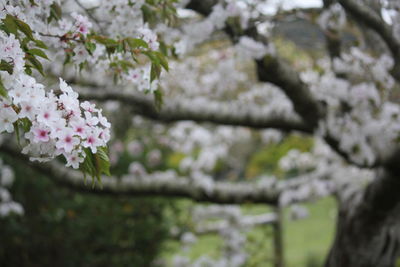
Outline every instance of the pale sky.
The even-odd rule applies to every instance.
[[[322,7],[323,3],[322,4],[322,0],[268,0],[267,2],[266,0],[265,8],[264,12],[268,14],[274,14],[277,10],[280,7],[286,10],[291,9],[298,7]]]

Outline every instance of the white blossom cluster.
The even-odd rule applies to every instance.
[[[375,173],[373,170],[359,168],[345,164],[329,147],[326,143],[319,139],[317,139],[311,152],[300,153],[297,151],[290,151],[287,156],[281,159],[280,166],[287,169],[296,168],[300,168],[303,174],[296,178],[288,180],[287,183],[293,185],[290,190],[285,190],[280,196],[280,205],[285,206],[307,200],[318,199],[339,192],[342,194],[345,189],[362,186],[373,180]],[[305,160],[308,167],[307,169],[300,167]]]
[[[254,105],[261,112],[267,114],[290,118],[296,118],[298,117],[294,110],[292,102],[288,98],[283,92],[276,87],[270,84],[257,84],[248,90],[243,92],[238,95],[238,100],[237,102],[247,106]]]
[[[60,68],[54,62],[66,60],[66,54],[72,51],[73,55],[70,61],[78,71],[84,63],[88,65],[87,71],[95,73],[97,81],[110,81],[110,67],[113,62],[132,60],[131,54],[115,51],[110,58],[103,43],[97,43],[90,54],[81,38],[86,38],[89,33],[95,31],[112,38],[123,38],[127,37],[140,39],[146,42],[150,50],[155,51],[159,49],[158,35],[144,22],[141,8],[145,1],[134,1],[133,6],[129,0],[115,1],[98,1],[93,8],[94,12],[91,17],[77,13],[83,11],[74,0],[62,0],[62,8],[63,16],[59,20],[48,23],[47,19],[51,14],[51,4],[60,2],[55,0],[37,1],[32,5],[29,0],[20,1],[5,1],[0,16],[0,20],[7,14],[11,14],[28,23],[34,32],[36,38],[44,41],[53,51],[49,51],[48,56],[52,60],[50,68],[55,69]],[[157,89],[158,85],[157,79],[150,84],[150,64],[142,64],[121,74],[123,82],[133,85],[140,91],[148,90],[153,91]]]
[[[130,84],[134,85],[137,90],[142,92],[144,91],[148,91],[152,93],[156,90],[158,89],[159,84],[159,80],[155,80],[152,82],[150,82],[151,78],[151,73],[150,75],[151,67],[147,65],[140,67],[128,71],[128,73],[122,75],[123,78]]]
[[[235,47],[237,52],[240,57],[250,59],[260,59],[264,57],[265,55],[269,54],[273,54],[275,53],[275,49],[273,45],[272,44],[268,44],[268,46],[251,38],[246,36],[242,36],[239,40],[238,44]]]
[[[101,29],[111,37],[129,37],[141,39],[147,43],[150,50],[157,51],[160,45],[156,31],[151,29],[147,23],[144,23],[142,8],[145,2],[145,0],[135,1],[131,4],[132,1],[124,0],[116,1],[100,1],[96,4],[94,16],[100,18],[98,24]],[[127,84],[132,85],[139,91],[148,91],[153,92],[158,89],[159,82],[157,79],[150,83],[150,64],[144,64],[128,71],[122,74],[122,78]],[[88,53],[86,56],[90,61],[91,65],[95,66],[96,71],[106,72],[110,63],[110,59],[105,56],[105,49],[100,45],[91,57]],[[127,53],[114,53],[115,59],[122,60],[129,60],[132,56]],[[94,55],[98,55],[97,59]]]
[[[0,218],[8,216],[11,214],[24,215],[24,210],[20,203],[13,201],[10,193],[7,189],[13,184],[14,178],[14,174],[13,170],[0,159]]]
[[[364,53],[359,49],[353,48],[339,59],[335,60],[332,67],[326,64],[324,73],[320,75],[312,71],[303,72],[301,77],[310,87],[315,96],[327,104],[327,112],[326,119],[320,123],[320,134],[334,137],[339,141],[340,149],[347,152],[355,162],[360,164],[371,165],[378,160],[383,158],[389,154],[400,132],[398,121],[400,110],[399,106],[389,100],[391,89],[394,85],[394,81],[389,72],[394,62],[388,56],[384,55],[376,59]],[[339,78],[335,73],[345,74],[347,79]]]
[[[345,12],[341,6],[337,3],[330,5],[328,9],[324,9],[320,16],[318,20],[318,23],[321,28],[326,31],[328,30],[333,31],[339,31],[345,26],[347,21]]]
[[[238,206],[225,206],[211,205],[209,206],[197,206],[193,213],[193,218],[198,224],[213,218],[226,219],[228,225],[223,228],[219,229],[219,234],[223,242],[221,254],[220,258],[214,258],[204,255],[191,262],[189,258],[182,255],[176,255],[173,260],[174,267],[193,266],[234,267],[243,266],[246,262],[248,256],[245,250],[246,232],[240,229],[241,220],[243,216]],[[185,233],[182,237],[182,243],[185,251],[187,251],[197,240],[196,236],[192,233]]]
[[[178,55],[182,56],[191,52],[200,44],[209,39],[214,32],[223,29],[226,23],[229,18],[235,18],[239,20],[239,25],[235,25],[243,29],[247,29],[249,22],[249,20],[259,14],[258,3],[254,6],[252,4],[245,1],[237,1],[225,0],[213,6],[212,11],[207,17],[201,20],[194,20],[194,22],[183,25],[182,32],[175,30],[167,29],[164,27],[159,27],[159,31],[165,35],[164,39],[171,39],[170,43],[175,46],[175,51]],[[267,54],[272,54],[276,52],[272,44],[266,45],[247,36],[241,36],[235,48],[236,52],[241,58],[250,59],[260,59]],[[172,42],[172,40],[176,40],[176,42]]]
[[[389,17],[392,28],[393,34],[398,41],[400,41],[400,20],[399,16],[400,12],[400,4],[398,1],[394,0],[389,0],[385,1],[381,1],[385,9],[386,13]]]
[[[279,165],[282,170],[289,171],[294,169],[302,171],[306,171],[311,169],[314,167],[315,163],[315,158],[313,158],[312,154],[308,152],[301,153],[300,151],[296,149],[292,149],[282,158],[280,159],[279,164]]]
[[[247,28],[248,21],[250,18],[245,2],[238,3],[238,1],[223,1],[223,2],[213,6],[212,12],[204,19],[186,24],[182,27],[181,39],[174,44],[175,50],[178,55],[184,55],[192,51],[195,47],[208,39],[215,31],[223,29],[225,27],[225,23],[228,18],[235,17],[239,19],[241,28]],[[258,56],[260,52],[260,47],[251,43],[251,47],[255,49]],[[170,39],[175,38],[171,36],[178,36],[178,31],[168,33],[171,35]]]
[[[170,94],[180,94],[183,92],[186,96],[199,98],[201,96],[211,99],[232,98],[231,94],[236,91],[239,86],[248,78],[245,72],[238,68],[239,64],[235,58],[233,49],[223,49],[219,50],[213,50],[205,55],[187,57],[181,61],[170,61],[170,72],[162,74],[161,81],[161,86],[167,90],[174,87],[174,91],[166,91]]]
[[[34,78],[20,73],[18,78],[11,83],[8,92],[10,99],[0,99],[0,111],[1,125],[0,132],[6,131],[10,133],[14,131],[14,123],[20,119],[26,119],[31,126],[29,130],[24,136],[29,144],[23,148],[23,153],[31,155],[31,160],[47,161],[61,154],[67,159],[67,165],[77,169],[80,163],[84,161],[85,155],[82,149],[86,147],[91,149],[92,153],[96,153],[98,148],[106,145],[110,137],[110,124],[107,120],[95,106],[87,101],[80,103],[78,99],[78,94],[73,91],[64,81],[60,79],[60,89],[62,93],[57,97],[53,91],[46,92],[43,85],[36,82]]]
[[[44,85],[37,82],[35,78],[28,75],[24,72],[24,55],[19,41],[13,34],[7,35],[0,31],[0,59],[12,63],[12,74],[5,71],[0,71],[0,76],[6,95],[0,96],[0,133],[19,131],[19,127],[26,132],[24,136],[27,143],[22,152],[31,155],[31,160],[47,161],[59,155],[63,155],[67,161],[67,165],[77,169],[83,160],[86,156],[82,148],[90,148],[93,153],[97,152],[98,147],[105,146],[110,137],[110,124],[102,114],[101,110],[97,109],[94,104],[87,102],[80,103],[77,93],[61,79],[59,87],[56,91],[46,91]],[[11,9],[19,15],[18,8],[6,5],[2,10],[0,16],[4,16]]]
[[[195,186],[205,187],[209,191],[213,191],[214,180],[211,175],[218,163],[226,163],[227,159],[233,160],[231,149],[236,143],[245,142],[251,138],[251,134],[249,130],[244,128],[235,128],[222,126],[215,128],[202,127],[192,122],[180,122],[170,129],[168,134],[171,138],[170,145],[173,150],[181,152],[186,156],[180,162],[180,170],[188,175],[192,180]]]

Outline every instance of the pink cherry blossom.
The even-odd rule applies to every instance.
[[[48,142],[50,139],[50,135],[49,137],[50,131],[50,130],[47,126],[38,124],[36,124],[31,127],[31,132],[33,132],[33,141],[37,143],[42,142]]]
[[[75,137],[73,131],[69,128],[65,128],[57,133],[58,140],[56,142],[56,147],[63,150],[67,153],[69,153],[73,150],[75,146],[77,146],[80,142],[79,138]]]
[[[86,140],[83,141],[82,146],[88,148],[90,148],[93,153],[96,153],[97,151],[97,147],[98,147],[105,143],[103,143],[99,136],[100,134],[101,133],[97,130],[95,129],[88,133],[87,136]]]
[[[66,166],[68,167],[70,166],[75,169],[79,168],[80,162],[81,164],[84,160],[84,157],[79,155],[80,154],[76,151],[72,151],[72,153],[65,153],[64,155],[67,161]]]

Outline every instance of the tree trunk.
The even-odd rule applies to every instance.
[[[382,171],[376,180],[369,185],[363,190],[353,194],[345,200],[341,200],[339,210],[335,241],[334,242],[325,264],[326,267],[392,267],[396,266],[396,262],[400,255],[400,175],[395,175]]]

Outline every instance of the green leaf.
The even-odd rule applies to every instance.
[[[33,36],[32,31],[29,25],[24,22],[20,20],[15,18],[15,22],[19,30],[23,32],[31,41],[35,40]]]
[[[119,45],[118,41],[112,40],[114,39],[107,38],[103,36],[94,35],[92,38],[96,40],[97,42],[106,46],[107,47],[117,47]]]
[[[16,135],[15,133],[17,141],[17,142],[19,146],[21,146],[20,139],[20,133],[19,128],[18,121],[17,121],[13,123],[14,128]]]
[[[29,0],[30,4],[33,6],[38,6],[35,2],[34,0]]]
[[[85,47],[89,54],[92,55],[93,55],[93,53],[96,49],[96,45],[95,43],[85,42]]]
[[[160,65],[158,65],[154,63],[152,63],[151,66],[150,79],[150,83],[154,81],[155,79],[159,78],[161,72],[161,68]]]
[[[4,61],[6,60],[1,60],[0,63],[0,71],[6,71],[10,74],[12,74],[13,73],[14,65],[11,63]]]
[[[153,12],[151,10],[147,5],[143,5],[141,8],[143,16],[145,22],[148,22],[153,19],[154,15],[153,17]]]
[[[32,122],[27,118],[22,118],[18,120],[20,126],[24,131],[25,132],[29,132],[32,125]]]
[[[96,161],[96,169],[98,177],[99,177],[103,174],[108,175],[106,176],[111,176],[110,171],[110,161],[108,155],[107,156],[108,151],[107,147],[101,147],[99,148],[98,148],[97,152],[94,156],[94,157]]]
[[[144,54],[151,60],[153,64],[157,65],[159,67],[160,64],[164,69],[168,71],[169,69],[168,62],[165,57],[161,52],[155,51],[144,51],[143,54]]]
[[[92,178],[92,184],[94,184],[94,180],[95,176],[96,173],[94,164],[93,163],[93,154],[89,148],[83,148],[83,152],[86,155],[84,160],[80,165],[79,169],[83,172],[85,179],[85,184],[86,182],[86,175],[89,174]]]
[[[99,147],[96,154],[93,154],[89,148],[84,148],[84,152],[86,155],[84,162],[80,165],[80,169],[84,174],[86,180],[86,173],[92,177],[92,185],[94,187],[96,179],[101,186],[101,175],[104,174],[110,176],[110,164],[109,159],[107,153],[107,147]]]
[[[29,131],[32,125],[31,121],[27,118],[22,118],[13,123],[16,134],[16,138],[17,138],[18,145],[21,145],[20,141],[21,133],[21,129],[24,133]]]
[[[30,54],[32,55],[35,55],[46,59],[49,60],[49,59],[43,50],[34,48],[35,49],[31,49],[26,52]]]
[[[28,45],[28,44],[30,41],[31,40],[27,37],[25,37],[21,40],[23,41],[20,41],[21,47],[23,50],[24,51],[25,51],[29,50]]]
[[[33,56],[32,55],[28,55],[27,58],[32,64],[34,68],[38,70],[41,75],[45,76],[43,69],[43,67],[41,63]]]
[[[5,29],[9,34],[12,33],[12,34],[17,35],[18,26],[17,25],[14,19],[14,17],[8,14],[2,21],[3,21],[5,28]]]
[[[61,19],[62,15],[62,11],[60,6],[55,2],[50,6],[50,14],[49,21],[50,19],[50,22],[53,17],[56,21],[57,20]]]
[[[118,67],[118,66],[121,67],[124,71],[128,71],[129,69],[134,67],[134,66],[130,61],[124,60],[120,60],[115,63],[115,66]],[[112,66],[113,66],[113,64],[109,64]]]
[[[144,51],[143,54],[145,54],[152,62],[153,63],[157,65],[161,64],[160,63],[160,58],[159,60],[158,56],[155,55],[155,52],[151,51]]]
[[[40,40],[36,40],[36,38],[34,41],[37,47],[44,49],[48,49],[48,48],[44,42]]]
[[[129,37],[125,39],[131,49],[140,48],[138,47],[148,48],[148,44],[144,41],[141,39]]]
[[[66,53],[66,55],[65,59],[63,63],[63,65],[66,65],[71,62],[72,55],[70,54],[72,53]]]
[[[160,111],[163,104],[163,94],[160,88],[158,88],[158,89],[154,91],[154,96],[155,106],[158,111]]]
[[[124,52],[124,43],[121,41],[120,43],[119,41],[116,49],[118,53],[119,51],[120,53]]]
[[[2,81],[1,80],[0,78],[0,96],[2,96],[6,98],[8,97],[8,94],[6,88],[4,86]]]
[[[33,66],[29,65],[25,65],[25,73],[29,75],[32,75],[32,71],[31,67]]]
[[[161,53],[165,56],[168,56],[168,48],[166,44],[164,42],[160,41],[159,43],[160,45],[160,49]]]
[[[163,54],[159,52],[155,51],[154,54],[158,57],[159,61],[159,62],[163,68],[167,71],[169,70],[169,67],[168,62]]]

